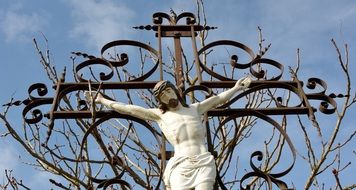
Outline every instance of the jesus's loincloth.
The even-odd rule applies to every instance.
[[[190,189],[195,187],[199,184],[203,182],[209,182],[207,181],[215,182],[216,172],[216,167],[215,163],[214,158],[210,153],[211,152],[207,152],[202,154],[194,156],[174,156],[169,160],[164,173],[164,179],[165,185],[173,190],[186,189]]]

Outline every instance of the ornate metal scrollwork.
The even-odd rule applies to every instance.
[[[250,64],[250,73],[254,76],[259,79],[266,77],[266,71],[262,69],[258,71],[256,71],[253,67],[253,66],[258,64],[259,65],[267,64],[276,67],[280,72],[280,74],[274,77],[268,78],[267,78],[264,80],[271,81],[278,81],[282,76],[284,68],[284,66],[278,62],[270,59],[262,58],[255,58]]]
[[[252,83],[249,89],[241,93],[216,109],[208,112],[208,117],[215,117],[224,116],[219,125],[217,130],[231,120],[242,117],[249,116],[258,118],[270,124],[279,131],[288,144],[292,154],[292,164],[282,172],[274,173],[262,170],[254,163],[254,159],[260,161],[264,158],[262,152],[256,151],[250,156],[250,165],[253,171],[246,174],[241,178],[240,189],[249,189],[249,186],[243,186],[243,182],[249,178],[254,177],[265,179],[270,190],[274,184],[281,189],[288,189],[287,184],[279,179],[289,173],[293,168],[296,158],[296,153],[290,138],[278,123],[268,115],[282,115],[299,114],[312,115],[317,110],[309,104],[309,100],[322,100],[319,109],[322,113],[329,114],[334,113],[337,105],[334,98],[343,96],[334,94],[326,95],[327,86],[325,82],[316,78],[309,78],[306,87],[312,90],[319,85],[323,90],[313,93],[305,93],[301,82],[294,75],[294,81],[280,81],[285,68],[282,64],[274,60],[258,56],[248,47],[242,43],[230,40],[218,40],[206,45],[199,50],[193,50],[199,68],[195,74],[201,77],[202,73],[209,76],[211,80],[201,80],[185,89],[183,84],[182,95],[187,98],[191,92],[202,91],[208,97],[213,95],[213,90],[232,87],[236,82],[234,78],[225,76],[205,65],[200,58],[207,52],[217,47],[230,46],[242,52],[248,60],[241,64],[239,59],[240,55],[231,55],[228,59],[232,69],[248,70],[250,75],[256,78]],[[45,97],[48,93],[48,89],[44,84],[38,83],[31,86],[28,91],[30,97],[21,103],[26,104],[22,114],[26,123],[31,124],[39,123],[44,116],[48,117],[52,122],[57,119],[87,119],[92,118],[92,113],[84,100],[78,100],[77,110],[60,110],[60,102],[71,93],[89,90],[88,83],[95,89],[109,90],[116,89],[134,89],[151,90],[157,81],[148,81],[148,77],[159,75],[160,80],[164,78],[162,74],[158,74],[158,68],[162,68],[162,53],[160,48],[156,49],[147,44],[130,40],[117,40],[108,43],[102,47],[100,58],[82,53],[74,53],[87,59],[75,67],[75,74],[79,82],[75,83],[60,81],[56,84],[56,89],[54,97]],[[215,29],[215,27],[204,26],[198,25],[194,13],[183,13],[179,15],[170,15],[159,12],[153,15],[153,25],[140,26],[135,28],[155,31],[160,44],[161,37],[173,37],[177,42],[180,37],[189,37],[193,39],[198,31]],[[135,78],[129,78],[125,81],[112,81],[116,68],[126,66],[139,67],[137,63],[130,64],[134,59],[126,52],[117,55],[118,59],[112,60],[105,56],[110,50],[121,46],[128,46],[145,50],[154,58],[154,63],[148,71]],[[294,106],[283,105],[281,97],[275,98],[276,106],[271,106],[267,108],[233,108],[233,104],[249,95],[267,89],[280,89],[288,91],[299,98],[299,103]],[[110,111],[101,111],[94,111],[96,115],[93,122],[82,137],[79,162],[87,162],[81,158],[83,150],[89,136],[93,135],[99,125],[108,120],[114,118],[123,119],[138,123],[151,132],[157,143],[161,144],[162,135],[157,133],[149,123],[140,119]],[[98,184],[97,188],[105,189],[114,184],[120,185],[124,188],[131,189],[130,184],[122,179],[122,174],[118,174],[110,179],[97,179],[89,176],[91,182]],[[107,72],[99,72],[99,82],[94,82],[89,77],[84,77],[82,71],[95,65],[99,65]],[[117,155],[106,152],[107,161],[118,163],[120,159]],[[52,108],[47,114],[43,114],[37,107],[50,104]],[[263,66],[270,66],[277,70],[273,76],[267,76],[267,71]],[[217,180],[222,189],[226,189],[221,177],[217,176]],[[158,183],[156,189],[160,186],[163,171],[161,169]],[[187,19],[185,25],[177,25],[183,18]],[[208,143],[212,143],[218,137],[214,136]],[[50,138],[50,132],[54,126],[50,126],[48,138]],[[32,118],[27,117],[32,109]],[[13,105],[21,105],[19,101]],[[37,91],[37,97],[33,93]]]
[[[153,57],[157,60],[152,69],[145,73],[141,76],[136,78],[127,80],[126,82],[137,81],[143,81],[149,77],[157,70],[158,66],[158,54],[157,50],[146,44],[140,42],[129,40],[119,40],[110,42],[103,46],[101,50],[101,54],[102,58],[94,58],[92,57],[85,61],[77,65],[75,69],[76,76],[80,82],[88,82],[89,79],[84,79],[79,71],[85,68],[89,68],[92,65],[99,65],[107,67],[110,71],[107,75],[103,72],[100,73],[99,77],[101,81],[107,81],[111,79],[114,75],[114,67],[121,67],[129,63],[129,55],[126,53],[121,53],[118,60],[112,60],[106,59],[104,55],[109,49],[121,46],[130,46],[139,48],[147,50]]]
[[[325,93],[327,89],[327,85],[323,80],[316,78],[310,78],[309,80],[308,78],[307,88],[311,89],[315,89],[317,85],[321,87],[323,89],[319,92],[306,94],[306,97],[311,100],[320,100],[321,102],[319,108],[320,111],[325,114],[332,114],[336,111],[337,105],[333,97],[336,98],[337,96],[329,96],[325,94]],[[329,106],[330,104],[332,107],[333,108],[328,108]],[[338,95],[341,97],[343,97],[342,95]]]
[[[86,67],[91,67],[89,66],[94,65],[98,64],[99,65],[108,67],[110,69],[110,73],[108,74],[106,74],[103,72],[100,73],[100,78],[102,81],[106,81],[111,79],[112,78],[114,74],[114,70],[112,64],[109,62],[103,59],[99,58],[93,58],[95,59],[90,59],[85,61],[81,63],[75,68],[76,74],[77,79],[81,82],[86,82],[90,81],[88,79],[84,79],[80,73],[80,70]]]
[[[32,85],[31,85],[28,90],[29,95],[29,99],[26,100],[28,101],[24,101],[25,107],[23,110],[22,114],[24,119],[26,123],[30,124],[34,124],[39,122],[42,120],[43,116],[42,111],[39,109],[33,109],[40,106],[45,105],[51,105],[53,102],[53,98],[48,98],[42,97],[48,94],[48,90],[45,84],[41,83],[37,83]],[[31,111],[32,118],[25,117],[27,116],[29,111]],[[36,91],[38,95],[39,96],[34,96],[32,92]]]
[[[286,183],[278,179],[276,179],[284,176],[289,173],[292,169],[296,160],[296,151],[291,140],[287,134],[281,126],[275,121],[271,118],[265,115],[258,112],[254,112],[251,114],[269,123],[279,131],[282,135],[286,141],[288,145],[291,150],[293,158],[291,165],[288,168],[281,172],[277,173],[269,173],[269,171],[263,171],[253,163],[253,158],[257,157],[257,160],[261,161],[263,158],[263,154],[261,151],[257,151],[252,154],[250,158],[250,165],[253,170],[254,171],[246,174],[241,178],[240,187],[242,190],[246,190],[250,189],[249,186],[243,187],[243,181],[251,177],[260,177],[266,180],[269,189],[272,189],[272,183],[274,183],[280,189],[288,189],[288,187]]]
[[[184,12],[180,14],[177,16],[171,16],[166,13],[160,12],[158,12],[153,14],[153,23],[156,24],[163,24],[163,19],[167,20],[171,25],[176,25],[180,19],[186,18],[186,25],[194,24],[196,23],[196,19],[194,14],[189,12]]]
[[[230,64],[234,67],[240,69],[244,69],[249,68],[251,63],[255,58],[255,56],[252,50],[248,47],[241,43],[229,40],[220,40],[208,44],[201,48],[197,53],[199,56],[206,52],[210,49],[217,46],[222,46],[227,45],[232,46],[238,48],[242,50],[248,54],[250,59],[250,62],[246,63],[238,63],[238,56],[236,55],[232,55],[231,58]],[[200,66],[202,69],[204,71],[215,78],[224,81],[229,81],[234,80],[229,78],[228,78],[213,71],[203,64],[201,60],[200,61]]]

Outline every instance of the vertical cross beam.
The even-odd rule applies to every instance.
[[[180,37],[181,35],[177,30],[174,34],[174,40],[175,58],[175,77],[177,88],[179,89],[180,93],[184,92],[185,88],[184,81],[185,83],[184,76],[183,67],[182,50]]]

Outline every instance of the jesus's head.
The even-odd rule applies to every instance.
[[[159,108],[161,109],[163,113],[170,109],[172,109],[176,108],[180,104],[185,107],[189,107],[183,100],[179,93],[177,89],[171,82],[167,81],[159,81],[155,86],[153,90],[154,95],[159,104]]]

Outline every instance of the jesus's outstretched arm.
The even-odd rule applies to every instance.
[[[119,113],[133,116],[141,119],[154,121],[158,121],[160,118],[157,113],[157,109],[148,109],[140,106],[128,104],[126,104],[119,102],[107,99],[100,93],[92,92],[91,95],[89,91],[85,91],[85,96],[87,100],[91,101],[93,97],[96,97],[95,102],[103,105]]]
[[[245,77],[245,78],[240,79],[236,82],[235,86],[230,89],[219,94],[215,96],[213,96],[199,103],[198,104],[198,112],[201,114],[203,114],[208,111],[212,109],[217,107],[219,105],[224,103],[230,99],[234,94],[241,90],[248,88],[251,82],[251,80],[249,77]]]

